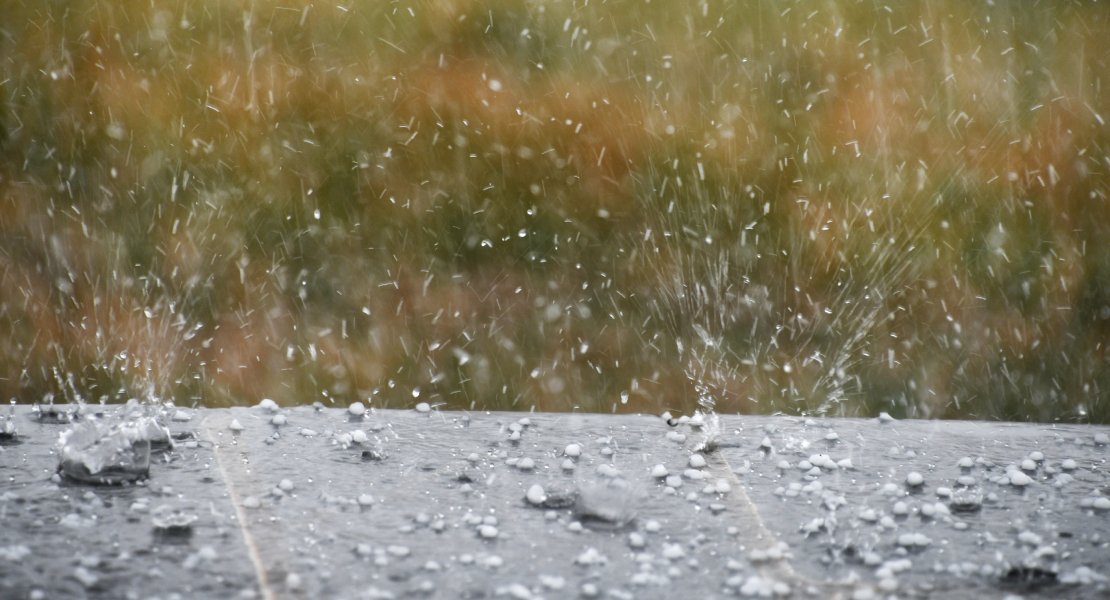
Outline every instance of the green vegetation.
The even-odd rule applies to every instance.
[[[719,411],[1110,422],[1110,94],[1110,13],[1098,3],[777,1],[535,0],[356,2],[20,0],[7,3],[0,33],[0,392],[19,401],[161,399],[218,406],[272,398],[283,404],[364,401],[397,408],[423,401],[466,409],[686,412],[711,403]]]

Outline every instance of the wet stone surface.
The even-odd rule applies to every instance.
[[[56,480],[58,435],[68,424],[34,423],[28,409],[17,414],[17,441],[4,441],[0,458],[0,598],[219,598],[223,597],[346,598],[716,598],[755,596],[838,598],[1109,597],[1110,547],[1106,446],[1095,441],[1106,427],[726,416],[699,426],[684,419],[672,426],[655,416],[349,410],[271,406],[189,411],[190,420],[164,419],[178,439],[173,449],[152,452],[149,477],[140,483],[105,488]]]

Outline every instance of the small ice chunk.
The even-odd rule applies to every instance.
[[[1077,462],[1071,458],[1063,460],[1061,464],[1061,468],[1068,471],[1077,469],[1078,467]]]
[[[279,408],[276,402],[271,399],[263,399],[257,406],[265,410],[269,410],[272,412],[276,412]]]
[[[74,571],[74,578],[78,580],[84,587],[90,587],[94,585],[99,581],[99,577],[91,572],[83,566],[77,566]]]
[[[781,460],[777,465],[778,468],[782,470],[786,470],[791,468],[791,464],[787,461],[785,460]]]
[[[969,457],[964,456],[958,461],[957,466],[964,469],[968,469],[973,468],[975,464],[974,460]]]
[[[284,426],[287,422],[287,417],[283,414],[276,414],[271,418],[271,423],[276,426]]]
[[[348,408],[348,412],[353,416],[358,417],[362,417],[365,413],[366,410],[364,405],[360,401],[355,401],[350,404]]]
[[[357,502],[360,506],[367,507],[374,505],[374,499],[372,495],[368,494],[362,494],[357,498]]]
[[[834,432],[829,432],[824,438],[828,441],[835,441],[839,439],[838,433]]]
[[[1020,542],[1033,546],[1038,546],[1043,543],[1043,538],[1042,536],[1030,531],[1023,531],[1017,535]]]
[[[285,492],[292,491],[295,487],[292,481],[288,479],[282,479],[278,485],[278,488]]]
[[[183,422],[190,421],[192,417],[190,414],[182,410],[177,410],[172,417],[172,421]]]
[[[562,462],[561,467],[564,470],[570,471],[576,468],[575,462],[568,458]]]
[[[952,490],[947,487],[941,486],[936,489],[937,496],[942,497],[950,497],[952,494]]]
[[[852,462],[851,458],[842,459],[835,464],[841,468],[850,470],[855,468]]]
[[[685,552],[680,544],[665,544],[661,553],[664,558],[675,560],[685,557]]]
[[[1094,440],[1095,444],[1100,445],[1110,445],[1110,436],[1105,433],[1099,433],[1094,436]]]
[[[646,540],[642,534],[635,532],[629,533],[629,547],[636,549],[643,548],[646,544]]]
[[[714,486],[716,492],[720,494],[725,494],[731,492],[731,487],[727,480],[723,478],[718,478]]]
[[[431,408],[429,404],[425,402],[421,402],[415,406],[415,410],[420,413],[427,413],[431,411]]]
[[[689,466],[693,468],[698,469],[702,468],[706,466],[706,462],[704,457],[700,454],[692,454],[689,459]]]
[[[668,476],[669,472],[666,467],[662,464],[657,464],[652,468],[651,472],[651,476],[657,478],[664,478]]]
[[[580,444],[572,443],[568,444],[564,450],[564,454],[569,457],[574,458],[581,456],[581,449]]]
[[[410,550],[408,547],[399,545],[392,545],[387,547],[387,551],[388,553],[397,557],[404,557],[410,555]]]
[[[1032,483],[1033,480],[1027,475],[1018,471],[1014,471],[1009,474],[1010,483],[1015,486],[1022,487],[1026,486]]]
[[[686,441],[686,435],[675,431],[671,431],[666,434],[667,439],[680,443]]]
[[[672,474],[667,476],[665,481],[666,485],[672,488],[676,488],[682,486],[683,482],[681,476],[676,474]]]
[[[261,502],[259,498],[255,496],[248,496],[242,500],[241,504],[244,508],[253,509],[261,507]]]
[[[1035,461],[1027,458],[1020,463],[1020,468],[1025,471],[1034,471],[1037,469],[1037,465]]]
[[[544,488],[538,484],[533,484],[528,490],[526,494],[526,498],[528,502],[534,505],[541,505],[547,498]]]
[[[529,458],[524,458],[517,461],[516,467],[521,470],[530,470],[534,468],[535,464],[533,460]]]
[[[600,565],[607,563],[608,559],[604,556],[594,547],[589,547],[576,557],[574,563],[585,566]]]
[[[888,423],[896,420],[890,415],[886,412],[880,412],[879,419],[880,423]]]
[[[229,426],[232,431],[242,431],[244,428],[242,424],[236,419],[233,419]]]
[[[917,472],[911,472],[906,476],[906,481],[907,485],[915,487],[923,484],[924,480],[923,476]]]
[[[656,520],[650,520],[645,523],[645,530],[649,533],[656,533],[660,531],[661,527],[660,523]]]
[[[897,541],[898,545],[905,547],[923,547],[928,545],[931,543],[931,539],[921,533],[907,533],[899,536]]]
[[[498,529],[492,525],[482,525],[478,530],[479,535],[484,538],[488,539],[492,539],[497,537],[499,533]]]
[[[299,432],[302,436],[308,437],[312,437],[317,436],[318,432],[312,429],[306,428],[301,428]]]
[[[364,430],[358,429],[350,432],[351,438],[354,443],[363,444],[368,441],[368,435]]]
[[[1103,497],[1098,497],[1093,500],[1092,507],[1099,510],[1110,510],[1110,498]]]
[[[900,516],[904,516],[909,513],[909,509],[906,503],[899,501],[894,504],[892,510],[893,514]]]
[[[1044,460],[1044,454],[1039,451],[1034,451],[1029,454],[1029,458],[1035,461],[1039,462]]]

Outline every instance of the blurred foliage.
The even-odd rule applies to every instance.
[[[283,404],[361,400],[396,408],[424,401],[453,408],[662,412],[712,405],[720,411],[1110,422],[1110,95],[1110,24],[1106,7],[1092,2],[879,2],[846,0],[524,0],[383,2],[15,0],[6,3],[0,37],[0,392],[21,401],[158,399],[220,407],[272,398]]]

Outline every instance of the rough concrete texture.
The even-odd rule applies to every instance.
[[[165,420],[175,437],[173,448],[153,449],[149,475],[137,484],[98,487],[58,476],[57,438],[70,424],[38,419],[27,406],[15,411],[16,438],[0,440],[0,597],[7,598],[694,598],[776,595],[798,598],[905,598],[1110,597],[1110,489],[1107,485],[1107,427],[986,423],[731,416],[671,424],[656,416],[378,411],[355,415],[345,409],[271,407],[185,410],[188,421]]]

